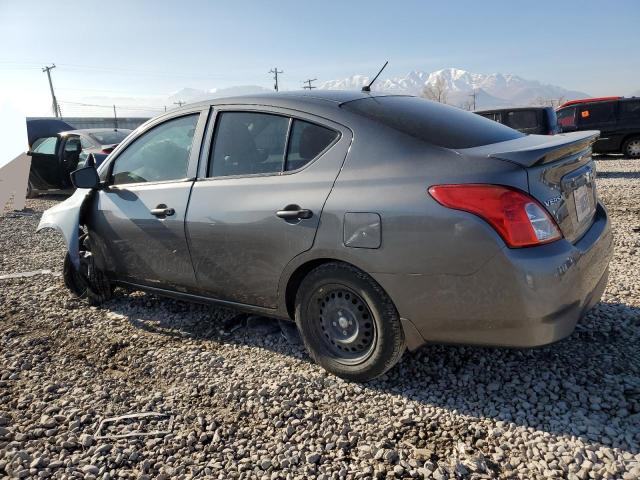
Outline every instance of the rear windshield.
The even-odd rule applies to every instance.
[[[537,111],[533,110],[516,110],[514,111],[510,111],[506,113],[505,124],[510,127],[515,129],[534,128],[538,127],[538,118]]]
[[[415,97],[390,96],[386,97],[372,97],[353,101],[342,104],[342,108],[361,115],[429,143],[442,147],[456,149],[468,148],[500,142],[522,137],[522,133],[483,117],[461,109]]]
[[[120,143],[124,138],[126,138],[131,131],[129,130],[119,130],[117,131],[94,132],[90,134],[99,144],[104,145],[108,145]]]

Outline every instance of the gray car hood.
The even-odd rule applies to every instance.
[[[36,231],[46,228],[54,228],[61,232],[65,239],[70,257],[70,259],[76,268],[79,268],[79,236],[81,207],[92,191],[89,189],[77,189],[73,195],[61,203],[43,212],[42,216]]]

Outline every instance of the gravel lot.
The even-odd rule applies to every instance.
[[[413,478],[497,478],[640,479],[640,185],[640,161],[611,156],[598,158],[598,187],[612,217],[616,238],[610,282],[602,302],[586,316],[573,335],[558,344],[535,350],[490,349],[431,345],[406,356],[386,377],[364,386],[341,381],[310,362],[301,345],[283,338],[275,322],[259,318],[239,319],[236,312],[169,300],[143,293],[118,291],[114,299],[98,309],[68,295],[60,275],[65,246],[56,231],[33,234],[42,211],[61,200],[54,196],[26,202],[33,214],[0,216],[0,275],[44,269],[54,272],[0,281],[0,477],[33,478]],[[102,419],[151,411],[163,415],[144,418],[116,419],[100,426]],[[161,434],[115,438],[136,431]]]

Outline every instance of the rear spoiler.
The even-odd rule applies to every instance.
[[[513,140],[461,150],[460,152],[467,155],[480,156],[504,160],[526,167],[530,167],[536,164],[548,163],[563,158],[590,148],[600,135],[600,131],[581,131],[551,136],[537,135],[529,135]]]

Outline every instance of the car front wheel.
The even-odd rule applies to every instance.
[[[370,276],[348,264],[332,262],[320,266],[313,270],[304,278],[297,292],[295,313],[296,321],[306,347],[313,360],[330,372],[345,379],[361,382],[365,382],[383,374],[395,365],[401,357],[405,348],[404,336],[398,313],[390,298]]]
[[[640,158],[640,136],[636,136],[631,138],[625,142],[623,149],[623,153],[630,158]]]

